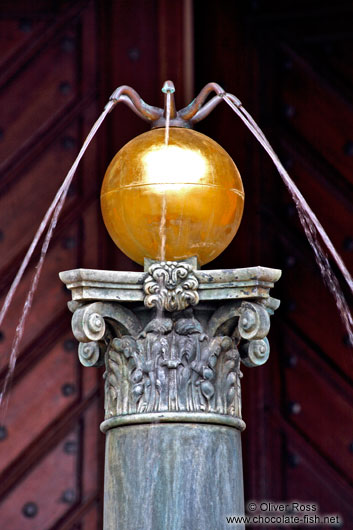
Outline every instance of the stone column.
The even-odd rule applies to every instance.
[[[281,271],[260,267],[229,270],[200,271],[192,258],[186,262],[147,262],[144,273],[103,271],[80,269],[60,273],[60,277],[72,292],[72,301],[68,304],[73,313],[73,332],[79,343],[79,359],[84,366],[105,365],[105,418],[100,429],[106,433],[104,512],[104,530],[215,530],[228,528],[226,516],[244,513],[242,460],[240,433],[246,427],[241,415],[240,365],[257,366],[263,364],[269,357],[269,344],[266,337],[270,326],[270,316],[279,305],[279,301],[269,296],[269,290],[280,276]]]

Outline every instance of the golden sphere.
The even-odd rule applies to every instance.
[[[110,235],[118,247],[133,260],[143,265],[144,257],[156,260],[181,260],[195,255],[201,266],[217,257],[229,244],[238,230],[242,215],[244,202],[244,192],[241,177],[234,162],[223,148],[209,137],[190,129],[172,127],[169,132],[169,142],[165,143],[165,128],[155,129],[138,136],[126,144],[115,156],[106,171],[101,192],[101,204],[104,222]]]

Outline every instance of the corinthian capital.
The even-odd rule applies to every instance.
[[[270,349],[267,337],[270,326],[270,316],[279,305],[279,301],[269,296],[269,290],[279,273],[271,269],[257,268],[228,271],[197,271],[189,263],[164,262],[152,264],[146,273],[115,273],[107,271],[69,271],[60,275],[73,292],[72,308],[73,312],[72,325],[74,334],[79,342],[79,358],[84,367],[105,364],[105,399],[106,419],[102,426],[103,431],[118,424],[158,421],[206,422],[232,425],[241,430],[246,426],[241,418],[240,363],[249,367],[262,365],[268,358]]]

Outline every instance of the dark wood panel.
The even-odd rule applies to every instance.
[[[311,442],[333,467],[340,469],[341,473],[353,482],[353,473],[352,469],[353,457],[351,446],[353,439],[352,412],[353,398],[353,391],[309,349],[305,343],[299,340],[291,330],[287,329],[288,340],[286,344],[285,354],[288,360],[285,375],[286,396],[284,405],[284,409],[288,418]]]
[[[352,514],[350,501],[352,493],[341,482],[339,476],[336,477],[326,470],[325,462],[315,457],[310,450],[306,452],[304,443],[296,443],[289,439],[286,447],[287,457],[286,480],[287,485],[286,498],[291,501],[296,500],[304,502],[315,502],[318,506],[319,514],[339,514],[344,521],[343,528],[349,530],[352,520]],[[326,530],[328,525],[318,527]]]
[[[295,239],[287,240],[283,233],[281,239],[278,243],[277,254],[284,268],[284,273],[281,279],[281,288],[282,306],[278,315],[283,315],[287,322],[294,325],[296,330],[317,346],[347,377],[352,377],[351,353],[346,340],[346,331],[341,320],[333,298],[321,278],[319,270],[313,259],[310,247],[307,246],[306,252],[297,245]]]
[[[47,440],[47,444],[42,444],[42,451],[34,465],[22,476],[22,480],[12,484],[10,494],[4,497],[0,506],[1,515],[9,513],[9,526],[1,526],[6,529],[23,528],[71,528],[71,521],[78,521],[94,506],[100,518],[101,506],[97,498],[97,490],[100,486],[101,478],[100,464],[103,459],[103,453],[98,450],[98,438],[104,436],[93,428],[97,422],[101,407],[100,400],[91,396],[84,406],[77,409],[78,414],[67,414],[68,422],[60,420],[54,433],[49,430],[44,435]],[[37,504],[38,512],[28,519],[33,523],[27,523],[26,518],[21,511],[21,502],[26,496]],[[48,454],[43,456],[43,448]],[[41,477],[41,473],[45,473],[45,477]],[[55,479],[59,473],[60,479]]]
[[[104,419],[101,400],[97,399],[86,412],[84,419],[84,424],[81,433],[83,461],[82,472],[82,486],[81,495],[84,502],[95,496],[97,492],[97,488],[101,486],[102,472],[104,464],[104,455],[97,444],[97,440],[104,441],[104,434],[97,429],[93,429],[92,426],[98,426],[100,422]]]
[[[15,55],[28,46],[33,38],[44,30],[45,26],[45,20],[35,19],[32,18],[18,19],[7,18],[0,20],[0,67],[5,68],[8,61],[13,60],[13,56]]]
[[[0,100],[2,109],[1,126],[3,133],[3,138],[0,146],[1,166],[2,171],[8,167],[21,151],[27,148],[34,142],[38,141],[38,137],[49,127],[77,96],[77,60],[73,54],[69,54],[61,47],[61,41],[57,40],[32,59],[11,81],[1,93]],[[48,64],[56,66],[48,69]]]
[[[44,331],[47,326],[54,322],[56,318],[63,314],[63,310],[67,301],[67,295],[62,286],[58,280],[58,271],[76,267],[78,258],[77,251],[78,226],[76,225],[66,231],[64,235],[52,246],[47,256],[46,261],[40,281],[38,291],[34,298],[32,308],[27,319],[26,329],[21,346],[22,351]],[[33,268],[25,275],[7,315],[6,326],[0,348],[1,356],[0,365],[2,369],[7,365],[13,337],[18,322],[19,314],[19,310],[24,302],[24,298],[32,281]]]
[[[346,38],[339,38],[336,40],[331,39],[323,45],[319,42],[311,42],[307,52],[315,63],[320,65],[320,71],[323,71],[326,76],[334,77],[335,80],[346,86],[347,91],[352,87],[353,49],[352,34],[349,28],[345,35]],[[352,20],[352,16],[351,15],[347,17],[347,24],[351,24]]]
[[[38,530],[40,528],[44,530],[52,527],[56,521],[68,511],[74,499],[71,493],[76,491],[76,479],[77,455],[65,451],[65,446],[76,437],[75,429],[66,436],[9,494],[0,505],[2,525],[4,529],[13,529],[17,528]],[[24,515],[26,511],[33,514],[30,516]]]
[[[103,265],[105,258],[105,247],[109,237],[103,223],[100,205],[99,194],[97,193],[87,207],[81,220],[80,232],[80,241],[89,240],[89,245],[85,245],[81,248],[80,261],[79,266],[96,269]]]
[[[163,83],[168,79],[173,80],[176,88],[176,99],[178,108],[182,108],[191,102],[194,96],[193,89],[194,82],[193,75],[193,21],[192,4],[191,0],[182,0],[178,2],[170,2],[167,0],[158,0],[158,51],[159,73],[159,86],[162,87]]]
[[[1,262],[2,270],[16,257],[23,252],[30,244],[35,232],[70,166],[71,162],[67,155],[78,144],[79,136],[78,123],[69,127],[37,158],[33,164],[26,168],[26,172],[3,189],[0,199],[0,228],[2,235],[0,247],[4,257]],[[74,199],[72,192],[67,201],[65,209],[72,208]]]
[[[60,526],[60,530],[96,530],[100,528],[101,524],[102,517],[96,501],[97,500],[93,500],[83,512],[85,514],[81,517],[74,517],[75,522],[72,525],[70,519],[63,525]]]
[[[100,517],[102,516],[94,505],[87,514],[85,514],[80,523],[80,530],[95,530],[100,527],[101,521]],[[74,530],[74,528],[71,529]]]
[[[32,365],[30,371],[12,387],[8,405],[8,410],[3,427],[6,429],[7,436],[2,439],[0,444],[2,455],[0,472],[4,472],[7,466],[23,452],[34,440],[40,436],[50,423],[54,422],[77,398],[78,383],[77,378],[77,362],[75,357],[71,354],[69,345],[72,337],[67,333],[40,361]]]
[[[351,127],[353,112],[352,106],[331,86],[323,81],[305,61],[289,51],[287,51],[287,62],[288,66],[281,76],[281,84],[279,88],[279,100],[280,110],[287,125],[293,129],[316,149],[318,153],[342,174],[349,182],[353,183],[352,174],[353,162],[351,156],[347,156],[345,147],[352,137]]]

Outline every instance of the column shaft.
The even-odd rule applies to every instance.
[[[243,482],[240,432],[235,428],[218,425],[175,423],[129,425],[111,429],[107,432],[106,449],[105,483],[104,530],[215,530],[228,528],[226,516],[243,513]],[[239,524],[238,529],[245,528]]]

